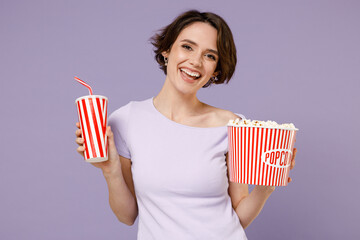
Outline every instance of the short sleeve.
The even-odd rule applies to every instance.
[[[128,126],[130,115],[131,102],[129,102],[129,103],[123,106],[116,110],[109,116],[108,125],[111,126],[111,129],[114,135],[114,139],[118,154],[126,158],[131,159],[131,155],[130,151],[128,147],[129,146],[127,134]]]

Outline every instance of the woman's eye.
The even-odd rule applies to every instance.
[[[190,46],[186,45],[182,45],[182,47],[188,50],[192,50],[192,48]]]
[[[216,61],[216,57],[215,56],[211,54],[207,54],[206,56],[211,59],[215,61]]]

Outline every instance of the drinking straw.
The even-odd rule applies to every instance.
[[[89,95],[92,95],[92,88],[89,86],[91,85],[89,85],[85,82],[77,77],[75,77],[73,78],[81,84],[87,87],[89,91]]]

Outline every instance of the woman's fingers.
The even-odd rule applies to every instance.
[[[293,150],[293,154],[290,166],[290,170],[294,168],[295,164],[295,159],[297,151],[297,150],[295,147]],[[289,184],[292,180],[292,178],[290,177],[288,177],[288,182]]]
[[[292,160],[294,160],[296,156],[297,150],[297,148],[294,148],[293,151],[293,155]]]
[[[290,167],[290,171],[291,170],[294,168],[295,164],[295,159],[292,159]]]
[[[297,150],[295,147],[293,150],[293,154],[290,166],[290,170],[292,170],[294,168],[295,164],[295,159],[297,151]]]
[[[75,136],[79,136],[77,137],[81,136],[81,133],[80,124],[78,121],[76,124],[77,129],[78,128],[75,133],[77,135]]]
[[[83,134],[81,134],[81,130],[79,129],[75,131],[75,135],[78,137],[79,137]]]
[[[78,128],[75,132],[76,137],[77,135],[76,142],[76,143],[80,145],[81,144],[83,144],[82,133],[81,131],[79,122],[77,122],[76,125],[79,129]]]
[[[79,129],[78,128],[75,132],[75,134],[77,137],[75,141],[78,145],[80,145],[81,148],[83,146],[84,140],[82,137],[82,135],[80,127],[80,123],[78,122],[77,121],[76,125]],[[77,150],[79,153],[79,149],[78,151],[79,147]],[[84,150],[83,148],[82,153]]]
[[[84,157],[85,146],[84,148],[84,146],[80,146],[77,148],[77,152],[79,153]]]
[[[82,146],[84,142],[84,139],[82,138],[76,138],[76,140],[75,140],[77,144]]]
[[[82,145],[84,142],[83,137],[82,139],[81,129],[77,129],[75,132],[76,137],[77,136],[76,140],[75,140],[78,145]]]
[[[78,128],[75,132],[75,134],[77,137],[75,141],[75,142],[80,146],[76,149],[79,154],[80,154],[84,157],[85,146],[83,146],[84,140],[82,137],[82,133],[80,127],[80,123],[78,122],[76,122],[76,127]]]

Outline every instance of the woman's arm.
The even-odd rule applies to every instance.
[[[261,211],[266,201],[273,191],[274,191],[275,187],[261,186],[256,186],[249,195],[248,189],[248,185],[239,183],[229,182],[229,193],[232,203],[232,205],[239,218],[241,224],[244,229],[256,218]],[[228,160],[229,162],[228,154],[226,154],[226,161],[229,166]]]
[[[258,216],[272,192],[275,190],[275,186],[264,186],[256,185],[251,193],[249,194],[247,184],[235,183],[229,181],[229,193],[232,203],[234,209],[238,216],[241,223],[244,229]],[[294,148],[293,153],[294,153],[291,161],[290,170],[294,169],[295,163],[295,158],[297,150],[298,149]],[[226,154],[226,161],[229,167],[229,161],[228,154]],[[288,182],[293,181],[289,176]]]
[[[123,157],[119,155],[120,160],[121,164],[121,172],[116,174],[104,173],[105,178],[108,186],[109,194],[109,203],[112,210],[118,219],[120,221],[128,225],[133,225],[135,221],[138,214],[138,208],[135,194],[134,187],[131,170],[131,160]]]
[[[239,218],[241,224],[244,229],[249,226],[252,221],[258,216],[264,206],[266,201],[275,189],[275,187],[263,186],[256,186],[249,195],[248,185],[244,184],[231,182],[229,180],[229,187],[228,191],[232,202],[232,205]],[[241,117],[229,111],[227,116],[226,114],[227,121],[232,120],[238,118],[242,119]],[[228,154],[226,154],[226,162],[229,167],[229,161]]]
[[[134,222],[138,214],[138,208],[134,188],[131,170],[131,160],[118,155],[114,140],[114,136],[110,126],[108,126],[106,132],[108,139],[108,160],[103,162],[91,163],[94,166],[101,169],[108,185],[110,207],[120,221],[128,225],[132,225]],[[75,133],[77,137],[76,142],[79,146],[76,150],[84,157],[85,148],[83,145],[84,141],[80,127],[80,123],[78,121],[76,125],[78,128]]]

